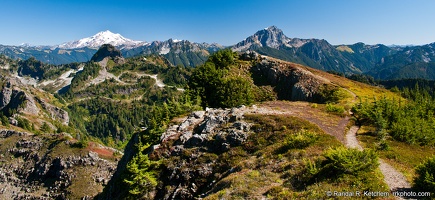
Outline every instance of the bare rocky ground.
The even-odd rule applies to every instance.
[[[328,134],[334,136],[343,143],[345,142],[344,133],[349,120],[348,118],[344,118],[334,115],[321,112],[310,103],[306,102],[275,101],[267,102],[260,104],[245,108],[247,109],[246,113],[272,115],[287,115],[301,118],[311,122],[315,124]]]
[[[115,159],[107,159],[101,152],[108,152],[108,150],[100,147],[76,148],[72,147],[73,140],[69,139],[68,134],[53,134],[40,136],[29,133],[4,129],[0,131],[0,199],[78,199],[90,197],[98,194],[108,182],[115,171],[117,163]],[[102,155],[105,159],[101,158]]]

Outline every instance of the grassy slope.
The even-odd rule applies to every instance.
[[[391,138],[388,138],[387,143],[391,146],[389,150],[378,152],[380,157],[404,174],[411,183],[415,175],[414,168],[427,158],[435,154],[435,149],[432,147],[426,147],[415,145],[411,145],[401,142],[395,141]],[[371,101],[378,99],[384,96],[389,99],[401,99],[405,102],[407,101],[398,94],[383,88],[371,86],[366,84],[354,81],[318,70],[306,67],[306,68],[315,74],[330,80],[333,83],[342,87],[354,93],[357,97],[364,101],[366,100]],[[358,139],[365,148],[375,149],[375,147],[377,140],[376,136],[370,135],[373,131],[373,127],[369,127],[363,126],[358,132]],[[352,96],[340,102],[349,105],[359,102],[352,99]]]
[[[370,100],[374,98],[379,98],[385,96],[388,98],[394,98],[398,99],[402,97],[396,93],[394,93],[386,89],[380,87],[372,86],[362,83],[355,81],[339,76],[322,71],[306,67],[308,70],[317,75],[325,78],[329,80],[334,84],[335,84],[352,92],[356,95],[357,98],[366,99]],[[347,102],[351,102],[353,97],[349,96],[346,100]]]
[[[332,136],[325,134],[319,127],[304,120],[294,117],[286,115],[250,115],[245,118],[254,124],[252,128],[255,131],[249,137],[247,142],[244,146],[233,148],[219,156],[219,160],[225,161],[234,167],[237,171],[225,177],[216,183],[210,194],[204,199],[260,199],[265,197],[271,199],[291,199],[298,198],[317,199],[326,198],[326,191],[362,191],[366,190],[375,191],[386,191],[387,186],[383,183],[382,176],[378,170],[371,172],[366,172],[356,175],[347,174],[330,176],[314,175],[310,172],[321,169],[321,161],[325,159],[322,155],[327,149],[343,145],[339,141]],[[287,139],[303,129],[310,132],[315,132],[318,137],[311,145],[303,148],[284,148],[286,144]],[[315,168],[308,167],[314,163]]]

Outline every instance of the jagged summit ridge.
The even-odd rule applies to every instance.
[[[290,38],[285,35],[282,30],[275,26],[271,26],[261,30],[257,31],[254,35],[250,36],[241,42],[234,45],[232,49],[236,51],[245,51],[250,49],[255,46],[264,47],[268,47],[276,49],[280,49],[282,47],[300,47],[310,40],[295,38]]]
[[[112,33],[111,31],[107,30],[98,33],[90,37],[89,37],[74,41],[65,43],[58,46],[58,48],[67,49],[72,49],[88,47],[91,48],[98,48],[102,45],[105,44],[110,44],[117,47],[132,48],[137,46],[146,45],[147,43],[143,41],[137,41],[129,39],[124,37],[118,33]]]

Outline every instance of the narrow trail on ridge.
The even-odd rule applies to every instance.
[[[411,187],[410,183],[408,182],[403,174],[399,172],[393,167],[381,159],[379,159],[379,168],[384,177],[384,181],[388,186],[391,192],[392,191],[408,191],[412,188]],[[361,151],[363,150],[363,148],[358,142],[357,137],[356,139],[356,134],[360,127],[356,126],[352,126],[349,130],[346,135],[346,146],[349,148],[355,148]],[[403,199],[398,197],[397,197],[399,199]]]
[[[405,191],[403,190],[409,191],[411,188],[411,184],[407,181],[405,176],[390,165],[381,159],[379,159],[379,168],[384,177],[384,181],[388,186],[391,192],[392,191]],[[360,127],[358,126],[352,126],[350,128],[345,136],[346,139],[345,144],[348,148],[355,148],[361,151],[363,150],[363,147],[360,145],[358,140],[356,136],[358,131]],[[354,101],[358,100],[357,99],[357,95],[351,91],[345,88],[342,88],[347,91],[354,97]],[[399,198],[397,199],[401,199],[403,198]],[[352,114],[354,113],[349,113]]]
[[[362,152],[363,148],[359,143],[356,134],[360,127],[358,126],[352,126],[346,133],[346,128],[350,121],[350,116],[343,117],[345,118],[332,115],[325,115],[317,110],[319,109],[311,107],[309,103],[305,102],[295,102],[273,101],[271,102],[266,102],[259,105],[248,108],[245,113],[271,115],[286,115],[298,117],[306,120],[317,125],[326,133],[335,137],[349,148],[356,148]],[[399,172],[393,167],[381,159],[379,159],[379,168],[384,177],[384,181],[388,186],[391,191],[408,191],[412,188],[409,182],[408,182],[403,174]],[[353,98],[353,102],[357,101],[357,95],[351,91],[343,88],[351,94]],[[352,114],[354,113],[348,112]]]

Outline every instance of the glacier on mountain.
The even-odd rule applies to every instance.
[[[120,47],[121,49],[126,48],[128,49],[136,47],[141,46],[147,45],[149,43],[142,41],[137,41],[129,39],[128,39],[117,33],[112,33],[111,31],[107,30],[98,33],[90,37],[89,37],[74,41],[65,43],[57,46],[58,48],[65,49],[73,49],[86,47],[93,48],[99,48],[101,45],[106,44],[110,44],[114,46]]]

